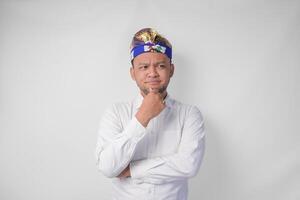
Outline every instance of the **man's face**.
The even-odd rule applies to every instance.
[[[153,52],[146,52],[148,53],[143,53],[134,58],[133,63],[133,67],[130,68],[130,71],[132,79],[135,80],[138,86],[145,96],[148,94],[151,87],[155,91],[161,93],[165,92],[169,83],[170,79],[173,75],[174,71],[174,65],[170,63],[170,60],[165,54]]]

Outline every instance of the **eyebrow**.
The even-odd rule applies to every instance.
[[[154,63],[155,65],[163,63],[164,64],[167,62],[165,61],[159,61]],[[144,65],[149,65],[149,63],[146,63],[142,62],[137,64],[139,65],[137,66]]]

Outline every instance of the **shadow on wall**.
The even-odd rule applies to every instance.
[[[213,118],[204,115],[205,121],[206,145],[204,158],[201,166],[197,176],[190,180],[190,199],[197,199],[200,197],[205,197],[210,196],[210,200],[223,198],[219,194],[225,194],[230,196],[230,193],[235,191],[229,191],[227,186],[228,177],[230,169],[230,165],[225,152],[220,138],[218,136],[225,133],[221,130],[217,129],[218,126],[214,122]]]
[[[204,84],[204,80],[205,73],[203,73],[204,67],[203,58],[202,60],[201,55],[196,59],[191,56],[188,52],[183,55],[183,53],[179,53],[174,55],[174,60],[175,70],[174,75],[171,80],[170,83],[171,95],[184,103],[200,105],[197,101],[204,97],[202,96],[206,90],[204,90],[205,85]]]
[[[189,98],[191,91],[190,89],[192,85],[192,80],[188,77],[191,77],[191,68],[192,68],[189,62],[180,54],[176,54],[172,56],[175,58],[173,62],[175,67],[174,75],[170,81],[170,85],[171,93],[172,96],[180,98],[179,101],[184,101],[184,99],[189,99]]]
[[[198,175],[190,180],[189,193],[189,198],[191,200],[209,196],[211,200],[223,198],[220,195],[232,196],[232,190],[230,190],[231,186],[228,186],[228,180],[231,179],[231,182],[234,177],[230,177],[230,160],[229,160],[225,150],[227,145],[221,143],[222,139],[220,136],[225,134],[223,130],[219,129],[220,125],[218,125],[214,117],[209,115],[209,112],[204,113],[200,106],[199,108],[204,116],[206,137],[206,146],[204,158],[201,166]],[[193,104],[198,106],[204,103],[203,99],[210,99],[203,96],[209,85],[204,85],[204,78],[205,74],[202,69],[204,69],[201,56],[195,60],[182,55],[183,54],[175,54],[174,57],[175,73],[170,83],[171,95],[184,103]],[[199,102],[201,98],[203,101]]]

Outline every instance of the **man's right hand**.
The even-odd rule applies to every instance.
[[[157,90],[153,89],[150,88],[150,89],[149,93],[145,96],[144,97],[143,101],[136,115],[137,120],[145,127],[147,126],[150,120],[158,115],[165,107],[164,100],[163,102],[163,97]]]

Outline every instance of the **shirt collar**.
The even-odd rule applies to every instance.
[[[134,104],[135,108],[139,108],[141,106],[143,99],[144,98],[140,92],[139,93],[134,100]],[[167,95],[164,100],[165,102],[166,107],[171,108],[173,103],[171,96],[167,93]]]

